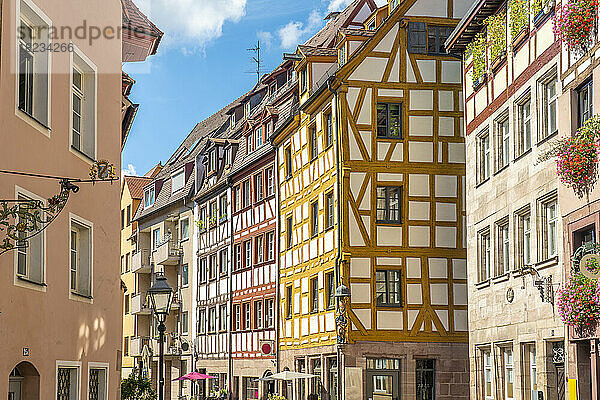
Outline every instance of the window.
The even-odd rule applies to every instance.
[[[267,252],[266,257],[267,255],[267,260],[274,260],[275,256],[274,249],[274,232],[268,232],[266,235]]]
[[[285,161],[286,179],[291,179],[292,175],[292,156],[291,147],[287,147],[285,150]]]
[[[532,399],[536,398],[537,394],[537,366],[536,351],[535,344],[529,345],[529,351],[527,355],[529,359],[529,377],[530,375],[529,383],[530,383],[529,387]]]
[[[263,235],[260,235],[255,237],[255,245],[256,263],[259,264],[264,262],[264,239]]]
[[[237,185],[235,189],[235,195],[234,193],[235,199],[235,211],[238,211],[242,209],[242,202],[241,189],[240,185]]]
[[[426,54],[428,49],[427,42],[427,37],[426,24],[423,22],[412,22],[412,21],[408,23],[407,32],[407,49],[409,53],[422,54]],[[394,0],[397,6],[398,2],[399,1]],[[390,9],[394,9],[391,6],[390,4]]]
[[[509,228],[508,219],[505,219],[497,224],[497,263],[496,274],[497,276],[502,275],[510,271],[510,247]]]
[[[26,240],[27,247],[17,247],[16,252],[17,256],[17,276],[32,282],[42,284],[44,280],[45,254],[45,241],[46,233],[43,231],[27,239]],[[20,200],[34,200],[32,196],[26,196],[20,193],[16,196]],[[18,236],[20,240],[23,240],[27,234],[19,231]],[[39,217],[45,221],[45,213],[38,209],[35,209],[40,212]],[[44,204],[46,203],[38,198],[34,199],[39,200]],[[21,219],[17,217],[19,224]]]
[[[309,128],[309,135],[310,153],[311,161],[315,160],[318,156],[319,152],[318,147],[318,138],[316,129],[314,126]]]
[[[446,54],[445,43],[450,34],[453,30],[453,27],[427,25],[427,38],[428,54]]]
[[[199,259],[198,276],[199,282],[202,283],[206,281],[207,275],[206,270],[207,272],[207,260],[205,257]]]
[[[219,222],[223,222],[227,220],[227,214],[228,216],[227,209],[227,195],[221,195],[219,199]]]
[[[484,395],[486,400],[494,400],[493,387],[493,372],[492,357],[490,349],[482,351],[484,369],[483,372],[483,387]]]
[[[209,263],[208,268],[209,272],[208,274],[209,280],[212,280],[216,278],[217,272],[217,258],[216,254],[213,254],[209,256],[208,261]]]
[[[291,248],[293,244],[293,230],[292,216],[289,216],[286,220],[286,248],[291,249]]]
[[[214,201],[209,203],[209,218],[210,216],[209,223],[210,227],[215,227],[217,222],[217,203],[218,202]]]
[[[227,249],[221,249],[219,253],[219,271],[220,275],[226,275],[228,272],[228,258]]]
[[[324,127],[325,133],[325,146],[323,147],[327,148],[333,145],[333,135],[332,118],[332,114],[333,113],[329,112],[325,114],[325,129]]]
[[[92,236],[91,225],[84,225],[84,223],[71,220],[70,247],[70,288],[72,293],[87,297],[91,297],[92,277]]]
[[[558,222],[559,217],[558,212],[558,204],[554,194],[552,198],[541,203],[543,224],[542,229],[542,259],[547,259],[557,255]]]
[[[593,116],[593,82],[591,79],[576,89],[578,105],[578,127],[581,127],[587,120]]]
[[[518,231],[517,238],[517,249],[518,267],[523,267],[531,264],[531,216],[528,208],[516,216],[517,227]]]
[[[187,287],[189,283],[189,269],[188,264],[183,264],[181,268],[181,286],[183,287]]]
[[[435,359],[416,359],[416,386],[417,400],[426,400],[435,399]]]
[[[242,207],[245,208],[250,206],[251,204],[251,195],[250,184],[250,180],[247,180],[242,183],[243,188],[243,202]]]
[[[509,119],[506,117],[496,122],[496,133],[497,139],[496,143],[497,155],[496,170],[498,171],[505,167],[509,164],[510,160],[510,138]]]
[[[262,201],[264,197],[264,193],[263,178],[262,172],[258,172],[254,177],[255,202],[257,202]]]
[[[251,109],[251,103],[250,101],[246,101],[248,102],[244,103],[244,112],[246,117],[249,116]]]
[[[265,170],[266,178],[266,193],[267,197],[271,196],[275,194],[274,171],[273,167],[270,167]]]
[[[335,278],[333,272],[325,273],[325,280],[326,288],[325,297],[326,295],[325,307],[328,309],[333,309],[335,306]]]
[[[240,304],[236,304],[233,306],[234,314],[234,330],[238,331],[241,330],[241,308]]]
[[[121,209],[121,229],[123,229],[125,225],[125,210],[123,209]]]
[[[71,146],[77,150],[83,153],[92,159],[96,159],[96,123],[95,119],[96,111],[95,97],[96,91],[96,69],[89,61],[85,61],[83,55],[78,51],[73,51],[73,57],[71,91],[72,131]]]
[[[252,142],[252,135],[250,134],[246,136],[246,150],[248,154],[252,152],[253,151]]]
[[[244,242],[244,267],[251,267],[252,265],[252,240],[248,240]]]
[[[184,188],[185,184],[185,179],[184,172],[182,169],[182,171],[172,176],[171,180],[172,182],[172,193],[174,193]]]
[[[130,339],[130,337],[126,336],[124,338],[124,349],[123,351],[125,355],[129,355]]]
[[[376,270],[376,297],[378,305],[391,306],[402,306],[401,293],[401,272],[398,270]]]
[[[89,400],[105,400],[108,398],[107,389],[107,368],[90,368],[88,374],[88,386]],[[90,366],[94,363],[89,363]]]
[[[286,287],[285,297],[286,301],[286,318],[291,318],[292,316],[292,286],[290,285]]]
[[[244,400],[250,400],[259,399],[259,382],[257,378],[251,377],[242,377],[243,381],[242,380],[244,391]]]
[[[541,95],[542,105],[541,114],[542,124],[541,137],[538,139],[543,139],[557,132],[557,106],[559,94],[557,88],[558,82],[555,74],[553,77],[545,81],[541,85]]]
[[[318,299],[318,279],[319,278],[315,277],[310,279],[310,312],[316,312],[319,310]]]
[[[312,203],[311,202],[310,208],[311,212],[310,213],[310,231],[311,237],[313,237],[317,235],[319,231],[318,218],[318,214],[319,210],[318,205],[318,200],[317,200]]]
[[[377,188],[377,223],[401,223],[401,201],[402,191],[401,187],[381,186]]]
[[[34,47],[44,48],[50,46],[49,30],[51,22],[47,16],[36,12],[25,2],[20,1],[20,26],[18,34],[18,66],[17,83],[18,87],[17,98],[17,105],[18,109],[36,120],[44,126],[48,125],[49,115],[49,52],[33,52]]]
[[[127,226],[131,225],[131,205],[128,205],[127,208]]]
[[[180,220],[179,228],[180,240],[185,240],[189,238],[189,219],[187,218],[183,218],[185,219]]]
[[[208,333],[212,333],[216,332],[216,308],[214,307],[210,307],[208,313]]]
[[[377,136],[380,138],[389,138],[398,139],[402,138],[402,121],[401,104],[377,103]]]
[[[254,304],[254,328],[257,329],[262,329],[263,327],[263,305],[262,301],[255,301]]]
[[[333,192],[330,192],[325,195],[325,222],[324,220],[325,225],[325,229],[328,229],[334,226],[334,207]]]
[[[57,370],[57,400],[72,400],[79,399],[78,393],[79,391],[79,367],[75,367],[59,366]],[[129,355],[129,339],[127,336],[124,341],[124,354]]]
[[[150,207],[154,204],[155,200],[155,192],[154,185],[152,185],[152,186],[146,189],[144,195],[144,208],[146,208]]]
[[[261,126],[255,130],[255,148],[257,148],[257,149],[262,146],[263,142],[263,127]]]
[[[219,307],[219,330],[223,332],[223,331],[227,331],[227,305],[222,303]]]
[[[476,138],[477,144],[477,156],[478,160],[477,167],[477,183],[481,183],[487,180],[490,176],[490,151],[489,134],[487,130],[481,134]]]
[[[188,313],[189,312],[185,311],[181,313],[181,333],[184,335],[188,333]]]
[[[242,259],[241,248],[241,244],[235,244],[234,247],[234,257],[235,261],[234,270],[240,270],[242,267]]]
[[[270,138],[272,131],[272,122],[267,122],[265,125],[265,129],[266,139],[268,140]]]
[[[152,239],[153,249],[155,250],[159,245],[161,241],[161,232],[160,228],[158,228],[152,231],[153,238],[152,236]]]
[[[251,328],[251,308],[250,303],[244,303],[243,306],[243,312],[244,324],[243,329],[246,330],[250,330]]]
[[[223,155],[224,164],[227,166],[231,165],[231,150],[230,148],[226,148],[225,150],[224,148],[224,157]]]
[[[205,309],[201,309],[199,310],[198,323],[198,333],[201,334],[205,334],[206,332],[206,313]]]
[[[517,105],[518,119],[518,130],[517,157],[523,154],[531,149],[531,102],[530,98],[528,98],[521,103]]]
[[[266,299],[265,302],[265,328],[270,328],[274,327],[274,299]]]
[[[124,297],[124,312],[125,314],[129,314],[130,310],[130,298],[129,294],[126,294]]]
[[[478,255],[479,259],[479,282],[484,281],[490,278],[491,274],[491,268],[490,261],[491,263],[490,246],[490,233],[488,228],[478,234],[478,242],[479,251]]]
[[[513,353],[512,349],[505,348],[507,349],[503,349],[504,375],[505,400],[510,400],[514,399],[514,364]]]
[[[308,80],[308,72],[307,67],[304,67],[300,72],[300,93],[304,93],[308,88],[308,84],[307,86]]]
[[[202,232],[206,231],[207,223],[206,216],[207,218],[207,210],[205,206],[199,209],[199,213],[198,220],[199,231]]]

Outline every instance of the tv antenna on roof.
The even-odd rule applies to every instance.
[[[250,51],[254,51],[256,54],[256,56],[253,56],[252,59],[257,65],[256,71],[257,77],[257,82],[261,81],[260,80],[260,68],[261,64],[260,55],[260,41],[257,41],[257,43],[256,47],[249,48],[246,50]]]

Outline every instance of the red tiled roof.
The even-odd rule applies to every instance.
[[[142,199],[143,195],[143,189],[148,183],[152,181],[152,178],[147,177],[129,176],[125,176],[124,179],[127,185],[132,199]]]

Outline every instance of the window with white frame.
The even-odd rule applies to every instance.
[[[180,219],[179,228],[180,240],[184,240],[189,238],[189,218],[185,218],[181,220]]]
[[[260,300],[254,302],[254,328],[257,329],[262,329],[263,327],[263,304],[262,300]]]
[[[244,263],[244,267],[248,267],[252,266],[252,240],[248,240],[244,242],[244,258],[245,256]]]
[[[502,275],[510,271],[510,248],[509,225],[508,218],[505,218],[497,223],[497,259],[496,274],[497,276]]]
[[[537,139],[541,140],[557,132],[557,110],[559,93],[557,89],[558,83],[556,72],[553,70],[551,77],[544,79],[540,84],[540,90],[542,106],[540,111],[541,125],[540,137]]]
[[[266,254],[267,260],[272,260],[275,258],[274,249],[275,244],[274,241],[274,237],[275,235],[273,231],[266,233],[266,242],[267,250]]]
[[[482,183],[490,177],[490,149],[489,132],[486,130],[477,136],[476,140],[477,144],[477,183]]]
[[[484,396],[486,400],[494,400],[493,375],[493,360],[490,348],[484,350],[482,350],[483,366],[483,390]]]
[[[226,331],[227,329],[227,304],[223,304],[219,306],[219,330],[222,331]]]
[[[558,209],[558,203],[556,197],[556,193],[554,193],[540,200],[541,228],[541,241],[542,245],[541,252],[541,259],[544,260],[556,256],[558,251],[557,247],[558,239],[558,222],[559,218]]]
[[[217,325],[216,324],[217,315],[216,314],[216,307],[210,307],[208,311],[208,333],[212,333],[216,332]]]
[[[509,164],[510,160],[510,135],[509,120],[507,115],[496,121],[496,138],[497,136],[496,145],[496,170],[498,171],[505,167]]]
[[[18,233],[19,240],[23,240],[26,246],[17,247],[16,251],[17,277],[31,282],[40,284],[44,283],[45,251],[45,232],[43,231],[25,240],[25,237],[29,235],[21,230]],[[39,198],[34,198],[30,195],[26,195],[22,193],[18,193],[17,198],[21,201],[25,201],[36,200],[41,201],[44,205],[44,201]],[[37,209],[35,211],[40,213],[39,217],[44,221],[45,217],[43,210]],[[24,222],[27,224],[27,221],[22,221],[17,216],[17,223]]]
[[[159,228],[152,230],[152,246],[153,250],[157,249],[159,245],[161,240],[161,235],[160,237],[161,232],[160,228]]]
[[[57,385],[56,383],[57,392],[56,396],[57,400],[75,400],[79,399],[79,389],[80,371],[80,367],[73,364],[75,363],[69,363],[69,365],[59,365],[57,369]]]
[[[514,377],[515,379],[514,370],[514,359],[513,352],[512,348],[503,348],[502,351],[503,355],[504,373],[504,386],[505,400],[513,400],[515,396],[515,384]]]
[[[203,308],[199,310],[198,315],[198,334],[202,334],[206,333],[206,310]]]
[[[265,327],[268,328],[272,328],[274,325],[274,299],[266,299],[265,302]]]
[[[18,109],[44,126],[49,126],[49,101],[50,51],[33,51],[36,49],[47,48],[51,45],[49,33],[52,22],[43,12],[32,3],[26,0],[20,0],[19,5],[19,26],[17,36],[18,71],[16,75],[17,83],[16,105]]]
[[[263,235],[259,235],[255,237],[255,251],[256,263],[259,264],[263,262],[264,262],[264,237]]]
[[[72,136],[71,143],[72,147],[93,159],[96,159],[96,68],[79,50],[72,52],[71,96],[72,126]]]
[[[531,100],[528,96],[527,98],[523,100],[517,104],[518,131],[516,147],[517,153],[516,155],[517,157],[525,153],[531,149]]]
[[[70,289],[72,293],[90,298],[92,294],[92,242],[93,240],[91,224],[78,220],[72,219],[70,233]]]
[[[145,189],[144,194],[144,208],[148,208],[152,206],[154,204],[155,200],[155,188],[153,183],[151,186]]]
[[[174,193],[184,188],[185,184],[185,175],[184,170],[182,170],[171,176],[172,189],[172,193]]]
[[[531,241],[532,237],[531,215],[528,206],[517,213],[516,217],[517,229],[517,267],[524,267],[532,263],[531,252],[532,245]]]
[[[107,367],[101,367],[91,363],[88,372],[88,400],[108,400],[107,385]]]
[[[257,149],[262,146],[263,142],[263,127],[261,126],[262,127],[258,127],[255,132],[255,148],[257,148]]]
[[[274,174],[274,167],[270,167],[265,170],[266,180],[266,193],[267,197],[270,196],[274,195],[275,191]]]
[[[530,383],[529,387],[531,394],[532,400],[537,398],[537,364],[536,351],[535,344],[533,344],[529,347],[529,351],[527,355],[529,358],[529,367]]]
[[[226,248],[219,251],[219,271],[220,275],[226,275],[228,271],[228,253],[227,248]]]
[[[189,312],[185,311],[180,314],[181,315],[180,322],[181,327],[180,328],[181,334],[185,334],[184,335],[188,333],[188,321],[189,323],[188,317],[188,313]]]
[[[202,283],[206,282],[207,276],[207,261],[206,257],[203,257],[198,259],[198,283]]]
[[[478,233],[478,244],[479,252],[478,250],[479,266],[479,282],[484,281],[489,279],[491,275],[491,248],[490,231],[488,227],[486,229]]]

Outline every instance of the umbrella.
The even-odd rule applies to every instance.
[[[182,380],[191,380],[212,379],[216,379],[217,377],[204,374],[196,372],[191,372],[187,374],[175,379],[173,379],[173,381]]]
[[[259,381],[280,380],[291,380],[309,378],[316,377],[316,375],[306,373],[291,371],[284,371],[275,374],[264,377],[259,379]]]

